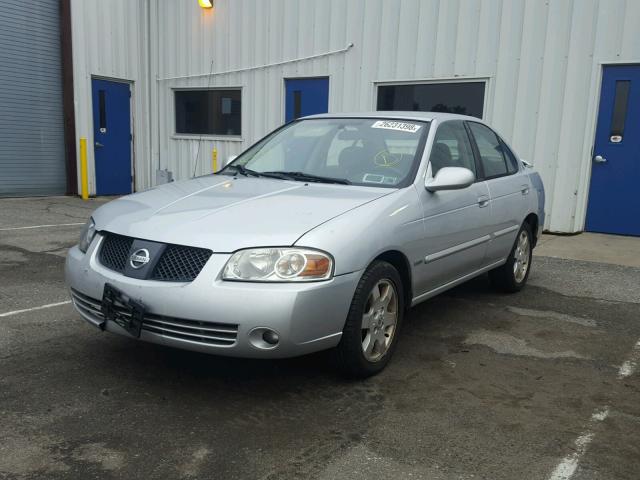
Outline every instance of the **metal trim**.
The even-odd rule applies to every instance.
[[[441,259],[448,256],[473,247],[487,242],[491,239],[491,235],[486,235],[476,239],[457,245],[435,253],[426,256],[424,260],[425,264],[437,260]]]
[[[517,230],[520,227],[517,225],[513,225],[513,226],[493,232],[492,236],[494,238],[505,235],[512,232]]]

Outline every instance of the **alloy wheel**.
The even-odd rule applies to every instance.
[[[393,340],[398,318],[398,297],[395,285],[389,279],[381,279],[374,286],[367,298],[362,319],[362,348],[365,358],[372,363],[381,359],[387,352]]]
[[[526,276],[529,267],[530,255],[530,244],[529,237],[526,231],[522,230],[519,235],[514,255],[514,262],[513,267],[514,277],[517,283],[521,283]]]

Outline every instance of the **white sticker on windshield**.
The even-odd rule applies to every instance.
[[[417,125],[417,124],[398,121],[380,120],[374,123],[371,128],[377,128],[395,130],[409,132],[414,133],[420,129],[422,125]]]

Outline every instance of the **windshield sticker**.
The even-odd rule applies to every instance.
[[[397,121],[379,120],[374,123],[371,127],[372,128],[388,129],[392,130],[403,131],[413,133],[417,132],[421,127],[421,125],[416,125],[418,124]]]
[[[391,177],[377,174],[367,173],[363,176],[363,183],[371,183],[382,184],[395,185],[398,181],[397,177]]]

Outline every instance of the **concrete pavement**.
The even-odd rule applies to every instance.
[[[559,235],[545,234],[541,237],[538,247],[535,251],[536,255],[575,260],[606,263],[640,268],[640,237],[634,237],[593,233],[582,233],[577,235]]]

